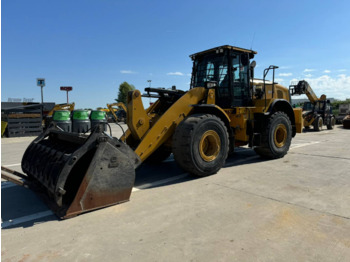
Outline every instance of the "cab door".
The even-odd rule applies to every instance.
[[[249,106],[251,102],[251,97],[249,81],[249,60],[247,54],[232,54],[232,63],[231,84],[233,97],[232,106],[233,107]]]

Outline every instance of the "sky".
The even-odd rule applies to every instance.
[[[188,90],[192,65],[189,55],[201,51],[221,45],[232,45],[257,51],[255,77],[262,77],[263,70],[270,65],[277,65],[276,80],[287,87],[293,81],[306,79],[319,97],[323,92],[329,97],[340,99],[350,98],[350,1],[289,0],[267,1],[204,0],[150,1],[89,0],[59,1],[35,0],[1,0],[1,101],[7,102],[9,98],[33,98],[37,103],[41,101],[40,87],[36,86],[36,78],[41,77],[46,79],[44,90],[44,102],[66,103],[66,92],[59,90],[60,86],[73,86],[73,91],[69,93],[69,100],[76,103],[76,108],[88,108],[105,107],[107,103],[111,103],[117,98],[119,85],[125,81],[133,85],[142,92],[149,84],[146,80],[152,80],[151,86],[170,88],[173,84],[179,89]]]

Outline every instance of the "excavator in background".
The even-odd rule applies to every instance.
[[[58,110],[69,110],[71,112],[73,111],[75,107],[75,103],[64,103],[60,104],[56,104],[53,109],[48,112],[44,117],[43,122],[44,129],[47,129],[51,123],[52,121],[52,117],[54,112]]]
[[[119,102],[117,103],[107,104],[107,107],[111,113],[116,123],[121,122],[126,122],[126,115],[127,109],[123,102]],[[121,109],[116,110],[114,107],[120,107]]]
[[[284,157],[288,152],[293,137],[302,131],[302,116],[301,108],[292,108],[288,89],[274,81],[276,66],[270,66],[264,70],[263,79],[254,79],[255,61],[250,61],[257,53],[257,51],[226,45],[196,53],[190,56],[193,61],[191,84],[188,91],[160,88],[145,88],[146,93],[144,97],[158,98],[151,106],[145,109],[142,102],[142,96],[139,90],[130,91],[127,96],[126,119],[128,128],[119,139],[107,134],[102,126],[97,125],[90,135],[65,132],[54,127],[50,128],[31,143],[25,151],[22,161],[22,169],[24,174],[2,167],[2,177],[41,192],[48,204],[60,218],[69,218],[88,211],[124,202],[129,200],[135,180],[135,168],[142,168],[142,163],[149,159],[160,162],[173,154],[176,163],[186,172],[199,178],[217,173],[225,163],[228,154],[233,152],[236,147],[248,146],[264,159],[276,159]],[[272,71],[272,81],[267,81],[266,76]]]
[[[308,98],[310,102],[305,102],[303,106],[303,115],[302,113],[303,120],[303,124],[305,129],[309,129],[312,125],[315,131],[321,131],[324,125],[327,126],[327,129],[333,129],[335,125],[335,121],[336,121],[335,117],[332,113],[332,108],[329,100],[327,100],[326,95],[322,94],[320,98],[318,98],[311,87],[307,81],[301,80],[295,85],[290,85],[290,92],[291,96],[296,95],[301,95],[305,94]]]

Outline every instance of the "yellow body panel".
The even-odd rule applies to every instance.
[[[207,99],[207,104],[215,104],[215,91],[214,89],[210,89],[208,92]]]
[[[1,121],[1,136],[3,136],[5,132],[6,128],[8,124],[9,123],[5,121]]]
[[[300,108],[293,108],[294,115],[295,119],[296,133],[301,133],[303,128],[303,124],[302,109]]]
[[[274,101],[271,99],[266,99],[266,103],[265,104],[265,99],[255,99],[253,102],[254,107],[253,110],[254,113],[264,113],[268,111],[270,104]]]
[[[136,90],[135,91],[131,91],[128,95],[127,114],[127,123],[133,137],[137,140],[141,140],[142,138],[149,129],[150,128],[150,124],[149,122],[150,118],[147,113],[143,106],[141,95],[140,91]],[[129,94],[132,93],[132,95]]]
[[[256,108],[252,107],[236,107],[235,110],[225,110],[225,111],[228,115],[231,121],[230,126],[234,128],[235,134],[235,140],[245,142],[249,141],[249,136],[248,136],[246,131],[247,127],[247,121],[251,119],[252,119],[252,110]],[[232,112],[235,111],[235,113]]]

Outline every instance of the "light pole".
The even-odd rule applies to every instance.
[[[37,86],[40,86],[41,88],[41,104],[43,104],[43,88],[45,85],[45,79],[43,78],[37,78]]]
[[[69,101],[68,92],[73,90],[74,89],[70,86],[61,86],[60,89],[62,91],[66,91],[67,93],[67,104],[69,104]]]
[[[45,78],[37,78],[37,86],[40,86],[41,88],[41,110],[42,108],[41,113],[43,117],[43,88],[45,85]]]

